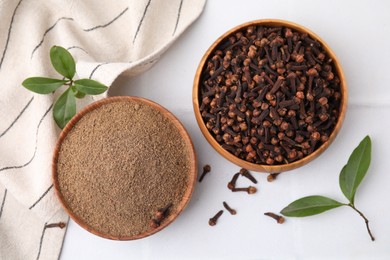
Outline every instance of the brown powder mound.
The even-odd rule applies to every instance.
[[[190,166],[189,158],[189,149],[174,124],[160,112],[156,109],[135,101],[120,101],[106,104],[88,113],[77,123],[64,140],[60,149],[57,167],[58,179],[60,190],[68,206],[79,219],[97,231],[115,236],[134,236],[145,232],[151,229],[150,222],[157,209],[172,203],[168,214],[174,214],[188,186]]]

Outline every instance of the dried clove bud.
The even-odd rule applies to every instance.
[[[224,206],[226,210],[228,210],[231,215],[236,215],[237,214],[236,210],[232,209],[224,200],[223,205]]]
[[[255,26],[249,26],[228,37],[212,52],[207,60],[201,75],[199,98],[201,114],[207,128],[221,146],[221,147],[239,158],[255,164],[271,165],[291,163],[312,153],[320,146],[329,139],[338,119],[342,93],[340,93],[340,79],[333,62],[321,44],[310,36],[290,28],[286,28]],[[298,134],[298,131],[307,131],[309,135]],[[273,145],[272,150],[266,145]],[[306,142],[308,147],[304,146]]]
[[[283,224],[285,222],[285,218],[282,216],[280,216],[276,214],[270,212],[266,212],[266,213],[263,214],[267,216],[268,216],[276,220],[278,224]]]
[[[203,171],[199,179],[199,182],[202,182],[203,179],[206,175],[208,173],[212,170],[211,169],[210,165],[206,165],[203,167]]]
[[[162,208],[158,209],[155,214],[155,218],[158,220],[160,220],[164,219],[167,215],[167,213],[169,209],[172,205],[172,203],[167,204],[164,208]]]
[[[45,228],[53,228],[57,227],[61,229],[62,229],[67,225],[63,222],[57,222],[59,223],[55,223],[47,224],[46,223]]]
[[[233,176],[231,181],[229,182],[227,186],[229,188],[227,189],[233,190],[235,188],[236,182],[240,174],[239,172],[235,174],[233,175],[235,176]]]
[[[167,214],[167,213],[169,209],[172,205],[172,203],[170,203],[165,206],[166,207],[160,208],[155,212],[154,217],[151,221],[150,223],[150,227],[152,228],[156,228],[160,226],[161,222],[166,218]]]
[[[209,225],[211,226],[215,226],[217,222],[217,221],[222,214],[223,214],[223,210],[220,210],[215,216],[209,219]]]
[[[267,176],[267,181],[270,182],[274,181],[280,173],[272,173]]]
[[[257,184],[257,181],[250,172],[246,169],[242,168],[241,170],[240,168],[240,174],[245,177],[252,181],[253,183]]]
[[[249,194],[253,194],[257,192],[257,189],[254,187],[252,186],[250,186],[246,188],[233,188],[232,191],[235,192],[247,192]]]

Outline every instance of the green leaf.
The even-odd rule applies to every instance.
[[[79,91],[75,92],[74,95],[75,97],[80,99],[84,98],[86,94]]]
[[[53,46],[50,50],[50,56],[51,62],[56,71],[65,77],[69,79],[73,78],[75,74],[75,62],[72,56],[67,50],[62,47],[58,46]]]
[[[86,94],[78,90],[77,89],[73,84],[71,87],[70,87],[72,91],[74,96],[77,98],[81,99],[84,98]]]
[[[33,77],[25,79],[22,83],[22,85],[27,89],[36,93],[43,94],[48,94],[53,92],[60,87],[66,83],[66,81],[64,80],[56,79],[41,77]]]
[[[297,200],[293,202],[283,209],[281,212],[284,216],[295,217],[302,217],[314,215],[319,214],[325,211],[338,207],[345,205],[332,199],[322,196],[309,196]]]
[[[347,165],[344,165],[344,166],[340,172],[339,179],[339,185],[343,193],[348,200],[351,201],[347,195],[348,193],[348,191],[346,187],[347,186],[346,181],[346,169]]]
[[[88,79],[79,79],[81,80],[76,80],[74,83],[77,90],[86,94],[93,95],[95,95],[103,93],[109,88],[97,81]]]
[[[68,122],[76,113],[76,102],[74,94],[70,87],[58,98],[58,99],[54,105],[53,110],[53,115],[56,122],[58,126],[59,126],[62,130]]]
[[[350,202],[350,203],[354,204],[354,199],[356,191],[361,182],[366,174],[370,164],[371,160],[371,141],[369,136],[367,135],[360,143],[355,149],[352,153],[347,163],[341,171],[339,178],[339,184],[341,189],[343,193]]]

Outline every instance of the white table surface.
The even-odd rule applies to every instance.
[[[208,0],[203,14],[167,52],[151,70],[135,78],[119,78],[111,90],[110,95],[132,95],[144,97],[159,103],[171,111],[183,122],[194,142],[200,167],[207,163],[212,166],[212,172],[196,187],[189,205],[176,221],[162,231],[150,237],[135,241],[113,241],[94,236],[70,220],[61,259],[281,259],[390,259],[390,173],[389,115],[390,111],[390,1],[290,1],[286,0],[272,1],[246,1]],[[326,152],[310,164],[282,175],[273,184],[266,181],[267,174],[256,173],[258,193],[254,195],[234,194],[225,187],[227,183],[239,168],[223,158],[208,144],[198,128],[192,109],[192,83],[197,66],[203,54],[216,38],[231,28],[244,22],[263,18],[275,18],[289,20],[310,28],[329,44],[341,61],[346,77],[349,90],[349,101],[347,113],[342,129],[335,141]],[[262,214],[268,211],[277,212],[294,200],[304,196],[317,194],[328,196],[340,201],[345,201],[338,184],[338,175],[353,149],[367,133],[371,136],[373,145],[371,166],[356,195],[356,205],[369,218],[372,231],[376,239],[375,243],[370,241],[362,218],[349,208],[343,207],[313,217],[301,218],[288,218],[282,226]],[[208,226],[208,219],[222,208],[223,200],[239,211],[235,217],[225,212],[215,227]],[[240,179],[241,185],[249,185],[247,181]]]

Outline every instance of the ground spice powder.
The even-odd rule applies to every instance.
[[[118,101],[106,104],[86,114],[74,127],[68,134],[61,145],[58,159],[57,170],[60,191],[69,207],[79,219],[97,231],[115,236],[132,236],[141,234],[151,229],[150,222],[157,209],[173,203],[168,214],[174,214],[188,186],[190,166],[189,158],[189,149],[174,124],[157,109],[136,101]]]

